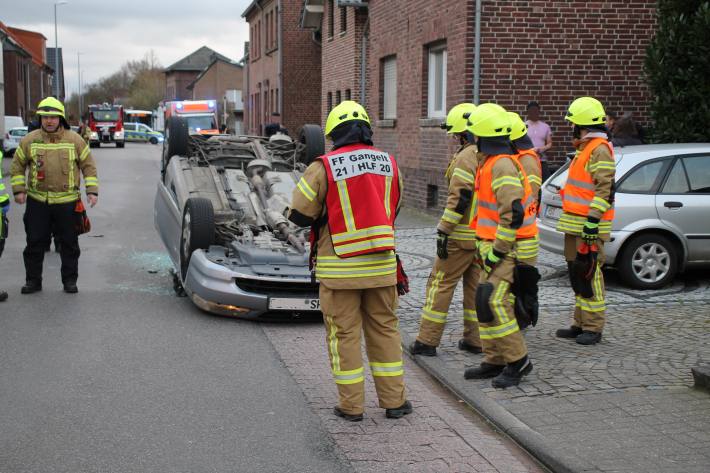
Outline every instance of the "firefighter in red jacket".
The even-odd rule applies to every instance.
[[[394,223],[402,193],[402,185],[396,160],[387,153],[373,147],[369,118],[364,108],[356,102],[344,101],[335,107],[327,118],[325,133],[333,141],[333,150],[317,159],[308,167],[294,192],[289,219],[300,226],[311,226],[311,248],[315,253],[315,273],[320,282],[320,300],[324,318],[331,369],[339,392],[339,403],[334,409],[335,415],[350,421],[363,420],[365,389],[365,373],[361,352],[361,334],[364,330],[368,359],[380,404],[389,418],[398,418],[412,412],[412,404],[406,399],[400,334],[396,314],[398,265],[394,249]]]

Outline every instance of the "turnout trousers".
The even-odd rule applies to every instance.
[[[50,204],[27,197],[24,219],[27,245],[23,253],[27,282],[41,285],[45,250],[50,243],[53,230],[60,240],[61,276],[63,284],[76,283],[78,276],[78,263],[80,252],[78,241],[78,235],[75,228],[76,220],[75,208],[76,202],[57,204]]]
[[[320,288],[321,307],[324,317],[329,358],[333,375],[338,389],[340,409],[349,414],[359,414],[364,411],[365,389],[364,383],[365,375],[361,348],[362,332],[364,334],[367,356],[381,408],[396,408],[405,403],[405,391],[401,341],[396,314],[397,302],[397,290],[395,286],[361,289],[330,289],[321,283]]]
[[[480,333],[485,363],[502,366],[519,360],[528,354],[526,344],[515,317],[512,302],[511,285],[513,281],[515,261],[515,253],[511,252],[497,264],[491,273],[481,271],[477,296],[477,311],[480,328]],[[484,240],[479,243],[480,254],[487,254],[494,242]]]
[[[419,333],[417,339],[422,343],[435,347],[439,345],[442,337],[450,306],[455,290],[460,280],[463,279],[463,339],[470,345],[481,347],[478,322],[475,304],[475,296],[481,269],[479,263],[479,254],[477,249],[463,249],[449,244],[447,249],[449,254],[447,259],[436,258],[426,288],[426,299],[422,309]]]
[[[575,305],[573,325],[580,328],[585,331],[601,333],[604,327],[606,318],[605,313],[606,308],[605,303],[605,287],[602,269],[605,259],[603,247],[604,243],[601,239],[597,239],[598,253],[597,267],[592,278],[593,298],[583,298],[580,294],[575,294]],[[571,263],[575,261],[577,251],[583,242],[580,236],[565,234],[564,247],[564,255],[569,267]]]

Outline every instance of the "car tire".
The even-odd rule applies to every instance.
[[[116,142],[116,147],[119,148],[124,148],[125,146],[125,142]]]
[[[163,169],[166,168],[171,158],[176,155],[187,155],[187,146],[189,134],[187,122],[184,118],[178,117],[171,117],[168,121],[165,131],[165,136],[163,146]]]
[[[158,143],[158,139],[154,137],[151,137],[149,140],[150,143],[154,145],[157,145]]]
[[[306,146],[299,158],[299,161],[307,165],[320,156],[325,155],[325,141],[323,131],[319,125],[311,124],[305,124],[299,132],[299,141]]]
[[[657,233],[646,233],[631,238],[624,246],[619,261],[616,266],[624,283],[634,288],[641,289],[658,289],[670,283],[675,277],[678,271],[678,256],[676,246],[668,237]]]
[[[207,249],[214,241],[215,231],[214,212],[212,204],[209,199],[196,197],[187,199],[183,212],[182,227],[180,242],[180,264],[182,280],[184,281],[187,273],[192,253],[197,249]]]

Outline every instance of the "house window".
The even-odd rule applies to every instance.
[[[345,100],[351,100],[351,89],[346,89],[345,92]]]
[[[327,12],[328,20],[328,38],[332,38],[333,37],[334,27],[334,1],[336,0],[328,0],[327,4],[328,8],[328,14]]]
[[[429,209],[438,207],[438,185],[427,185],[426,202]]]
[[[279,90],[277,87],[275,90],[275,104],[276,112],[281,113],[279,98]]]
[[[446,87],[447,65],[447,53],[445,44],[428,47],[428,73],[427,96],[428,101],[427,114],[428,118],[441,118],[446,116]]]
[[[333,107],[333,96],[332,92],[328,92],[327,95],[327,113],[331,113],[329,112],[332,111]]]
[[[341,6],[340,8],[339,6],[340,14],[340,32],[344,34],[347,30],[347,12],[346,7]]]
[[[341,99],[341,91],[339,90],[337,91],[336,92],[335,99],[335,103],[336,105],[340,104],[342,100]]]
[[[386,58],[382,59],[381,63],[382,73],[382,81],[381,85],[382,91],[382,119],[395,119],[397,112],[397,73],[396,56],[391,56]]]

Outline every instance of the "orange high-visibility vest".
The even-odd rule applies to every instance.
[[[400,197],[398,167],[394,157],[369,145],[355,144],[342,147],[319,158],[324,163],[328,180],[328,187],[326,201],[328,224],[335,254],[343,258],[395,249],[394,236],[394,222]]]
[[[599,146],[604,145],[608,147],[613,157],[613,149],[605,138],[595,138],[590,141],[586,145],[573,160],[570,166],[567,180],[565,186],[560,194],[562,198],[563,210],[572,214],[586,217],[589,213],[591,203],[595,196],[595,185],[591,174],[587,169],[587,165],[593,150]],[[613,203],[611,203],[611,208],[602,214],[601,220],[612,221],[614,217]]]
[[[538,153],[532,149],[521,150],[518,154],[512,156],[520,169],[521,169],[525,175],[526,179],[525,179],[532,189],[527,173],[525,173],[520,160],[522,157],[527,155],[535,158],[537,166],[538,174],[542,177],[542,168],[540,159]],[[537,199],[538,196],[533,196],[534,200],[533,205],[535,206],[534,211],[536,216],[539,210]]]
[[[520,181],[524,190],[524,195],[521,203],[524,209],[524,219],[520,228],[516,230],[516,239],[533,238],[538,232],[536,221],[535,196],[533,196],[526,174],[520,165],[511,155],[500,154],[489,157],[478,170],[476,180],[477,207],[476,216],[470,226],[475,229],[478,237],[487,240],[495,240],[499,221],[498,205],[493,188],[492,168],[499,159],[506,158],[511,159],[518,169],[520,176]]]

